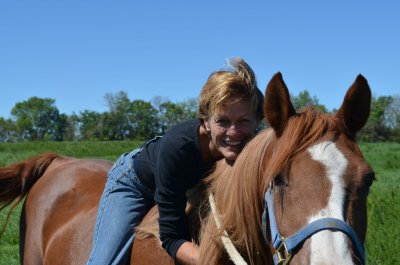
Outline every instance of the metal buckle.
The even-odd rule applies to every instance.
[[[276,250],[276,253],[278,258],[277,265],[288,265],[292,257],[292,253],[288,253],[290,252],[287,250],[286,242],[285,244],[286,239],[285,237],[281,237],[282,242],[278,247]]]

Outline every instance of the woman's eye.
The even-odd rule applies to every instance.
[[[241,125],[247,125],[251,123],[251,121],[246,119],[242,120],[239,122]]]
[[[229,123],[229,121],[224,119],[219,119],[215,121],[217,122],[216,123],[219,125],[224,127],[228,125]]]

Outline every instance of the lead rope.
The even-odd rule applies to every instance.
[[[227,234],[226,230],[224,230],[224,232],[222,236],[221,235],[221,239],[226,250],[230,258],[235,265],[247,265],[243,258],[237,250]],[[209,197],[209,201],[211,208],[212,213],[214,217],[215,222],[218,229],[219,230],[221,226],[220,220],[219,220],[214,197],[212,193],[210,193]]]

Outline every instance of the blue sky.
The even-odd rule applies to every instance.
[[[400,93],[400,1],[361,1],[355,0],[319,1],[238,1],[234,0],[172,1],[103,1],[99,0],[39,1],[6,0],[0,3],[0,116],[8,118],[14,105],[33,96],[55,99],[57,108],[63,113],[70,114],[85,110],[106,111],[104,94],[126,91],[131,100],[138,99],[149,101],[155,96],[167,97],[175,103],[198,96],[200,89],[211,72],[224,66],[228,58],[239,56],[245,59],[255,71],[260,88],[263,92],[272,75],[280,70],[291,93],[297,95],[300,91],[307,90],[329,109],[338,108],[347,89],[360,72],[367,78],[375,96],[396,95]]]

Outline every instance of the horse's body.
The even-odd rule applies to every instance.
[[[211,213],[201,235],[200,252],[200,265],[231,264],[219,237],[226,231],[239,252],[249,264],[272,264],[273,247],[264,240],[261,218],[265,206],[264,193],[270,188],[272,194],[277,226],[281,234],[287,237],[314,220],[324,217],[338,218],[353,227],[360,241],[364,242],[366,230],[366,199],[373,177],[372,170],[364,160],[355,142],[355,135],[365,123],[369,115],[370,91],[366,80],[359,76],[346,95],[343,105],[335,116],[324,115],[311,108],[297,115],[290,101],[289,93],[279,73],[271,81],[266,91],[265,114],[271,128],[260,133],[246,146],[233,166],[221,162],[211,177],[211,191],[215,196],[216,204],[222,226],[216,230],[214,217]],[[6,205],[28,194],[22,214],[21,231],[21,259],[24,264],[84,264],[89,254],[98,202],[102,192],[110,162],[97,160],[85,160],[61,157],[53,154],[41,156],[0,170],[0,205]],[[359,258],[351,241],[343,233],[326,230],[313,235],[296,248],[291,260],[292,264],[355,264]],[[131,264],[173,264],[172,260],[162,249],[158,238],[150,236],[137,238],[133,244]],[[156,213],[153,209],[149,222],[157,222]],[[268,241],[272,241],[271,235],[267,235]]]
[[[85,264],[91,249],[94,225],[96,217],[98,204],[105,184],[107,172],[112,165],[110,161],[102,160],[78,159],[60,156],[56,154],[45,154],[9,167],[0,169],[0,181],[1,185],[0,200],[6,201],[16,197],[22,198],[29,191],[21,214],[20,237],[20,254],[21,264],[31,265],[42,264]],[[174,264],[174,262],[162,248],[157,238],[151,237],[135,241],[132,251],[132,264],[159,264],[160,260],[164,264]],[[152,254],[148,255],[150,249]]]

